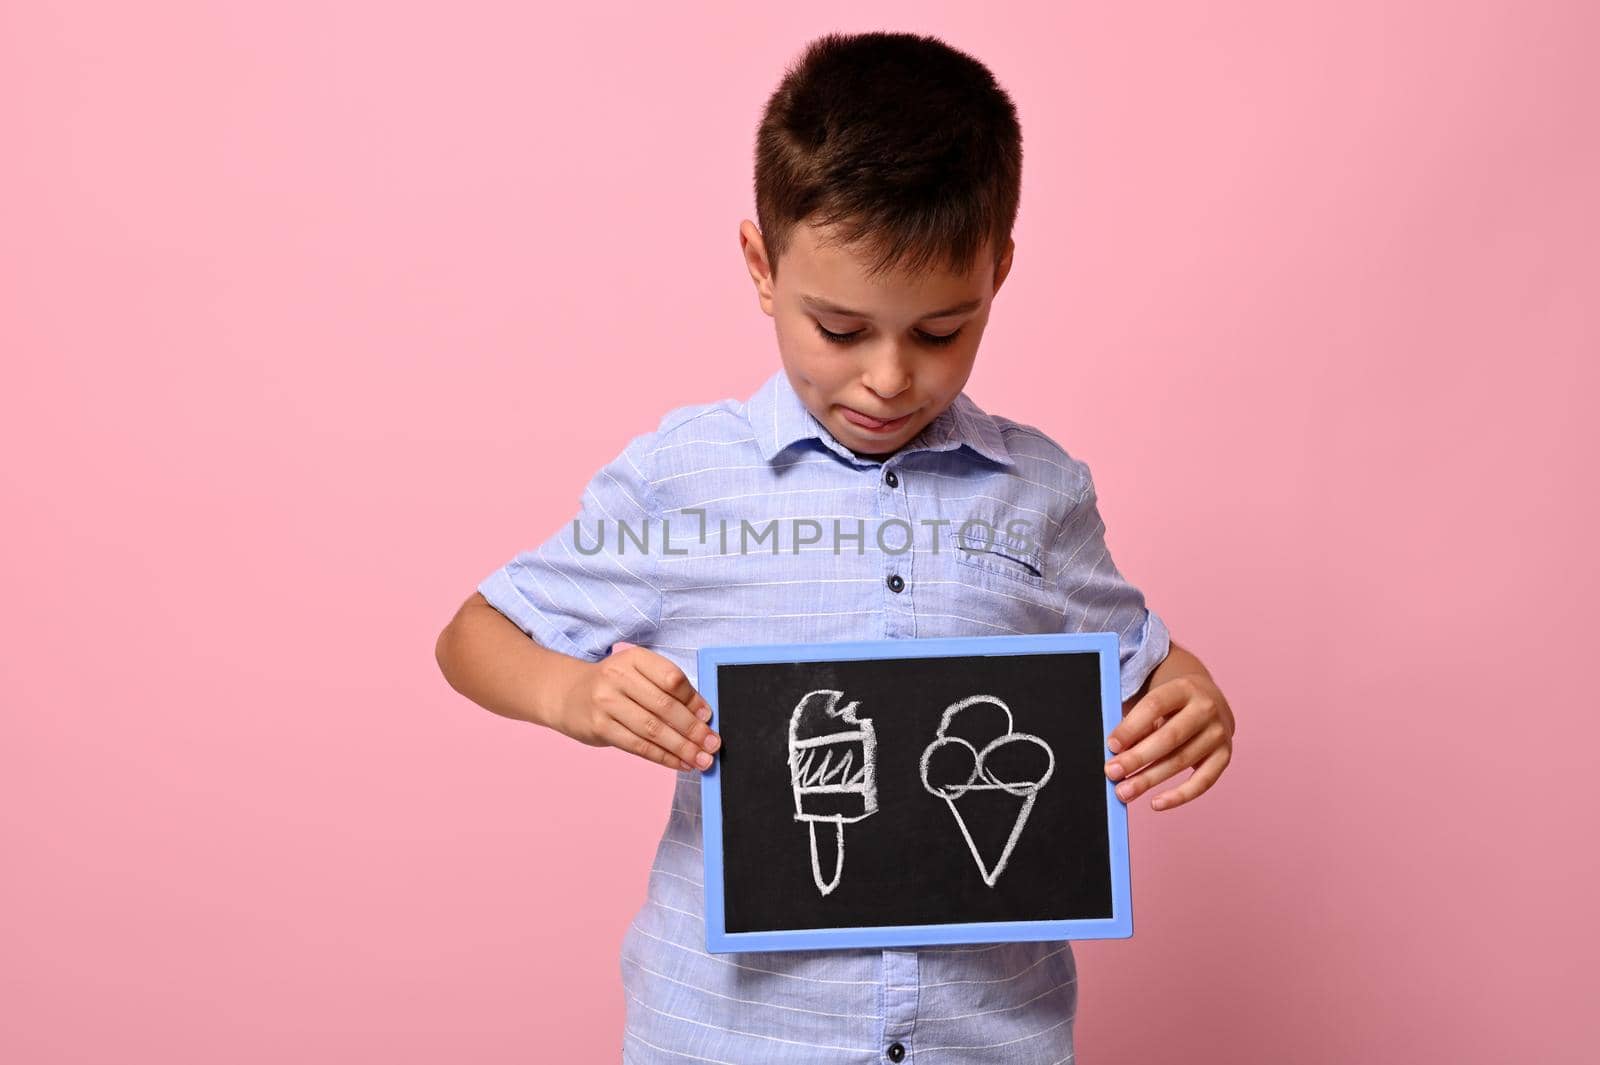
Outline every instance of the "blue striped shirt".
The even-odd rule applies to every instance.
[[[478,587],[487,600],[543,646],[593,662],[619,641],[637,643],[673,660],[694,682],[696,648],[707,645],[1093,631],[1119,633],[1123,698],[1133,695],[1170,648],[1167,627],[1113,565],[1088,468],[1036,428],[984,412],[965,393],[887,460],[857,457],[809,413],[780,368],[750,398],[677,407],[654,430],[634,437],[587,485],[574,521],[486,577]],[[898,949],[708,954],[704,948],[700,784],[698,772],[680,772],[641,906],[621,944],[621,975],[626,1001],[623,1062],[880,1063],[896,1042],[908,1062],[1055,1065],[1072,1060],[1077,997],[1075,960],[1067,941]]]

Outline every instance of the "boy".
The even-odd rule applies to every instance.
[[[1118,632],[1126,717],[1113,734],[1107,771],[1125,802],[1190,766],[1196,772],[1152,803],[1170,809],[1207,790],[1230,759],[1233,715],[1199,660],[1179,647],[1108,557],[1089,469],[1036,428],[985,413],[963,393],[994,298],[1010,269],[1020,185],[1021,137],[1011,100],[979,62],[927,36],[873,33],[814,40],[769,101],[757,139],[756,188],[760,228],[743,221],[740,242],[763,311],[773,318],[782,366],[748,399],[677,407],[590,480],[576,522],[486,577],[438,640],[439,665],[455,689],[494,712],[544,725],[589,745],[613,745],[678,771],[676,791],[642,906],[623,941],[624,1062],[954,1062],[1059,1063],[1072,1060],[1077,973],[1066,941],[938,948],[709,955],[703,946],[699,779],[718,748],[706,702],[691,685],[697,646],[1064,631]]]

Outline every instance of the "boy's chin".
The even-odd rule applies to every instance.
[[[914,437],[921,427],[905,427],[891,434],[875,434],[863,431],[846,420],[840,425],[831,428],[836,437],[852,451],[861,457],[876,458],[886,457],[896,452]]]

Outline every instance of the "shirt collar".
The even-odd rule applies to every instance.
[[[791,445],[813,438],[830,450],[857,465],[875,465],[879,460],[859,458],[814,417],[794,390],[786,371],[780,367],[746,402],[746,412],[763,458],[769,462]],[[962,391],[950,405],[896,453],[903,454],[919,451],[949,451],[964,445],[979,454],[1005,466],[1015,466],[997,422]]]

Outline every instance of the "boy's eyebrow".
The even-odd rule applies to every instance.
[[[869,315],[848,309],[820,297],[802,294],[801,298],[802,302],[815,309],[850,317],[866,318],[870,319]],[[982,298],[975,298],[923,315],[920,320],[963,313],[978,308],[982,303]]]

